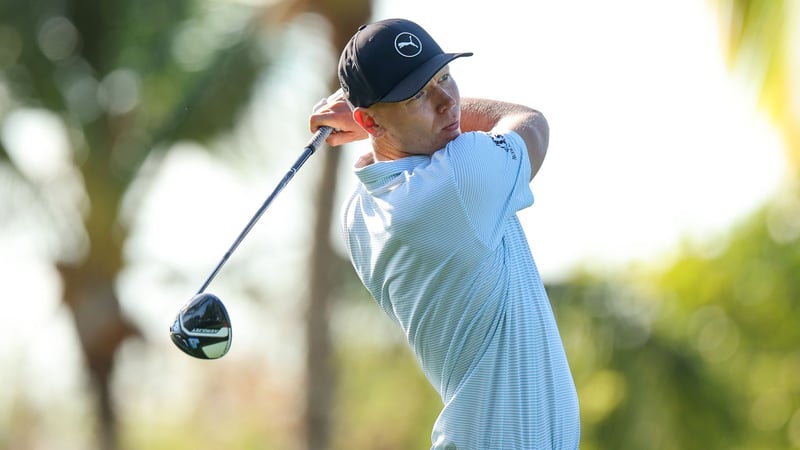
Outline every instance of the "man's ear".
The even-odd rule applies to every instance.
[[[353,116],[356,122],[366,131],[372,136],[379,136],[382,132],[382,128],[375,122],[374,118],[367,109],[361,107],[357,107],[353,112]]]

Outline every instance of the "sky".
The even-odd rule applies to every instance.
[[[745,81],[726,70],[716,15],[707,2],[694,0],[637,1],[633,0],[483,1],[435,2],[387,0],[378,4],[374,18],[407,17],[424,26],[446,51],[473,51],[474,57],[455,60],[450,67],[463,96],[487,97],[524,104],[542,111],[550,123],[551,139],[546,161],[532,184],[536,204],[520,215],[544,281],[557,281],[579,267],[618,268],[637,261],[659,261],[685,239],[701,242],[715,239],[773,195],[782,184],[786,165],[779,135],[756,105],[756,93]],[[289,145],[285,154],[262,154],[255,170],[233,171],[190,144],[179,144],[167,159],[140,208],[129,212],[139,230],[127,247],[128,258],[141,263],[122,274],[119,285],[127,314],[151,326],[165,347],[168,321],[211,269],[299,153],[308,135],[282,131]],[[40,261],[42,243],[7,236],[0,260],[0,270],[6,297],[25,299],[27,312],[8,325],[23,344],[0,351],[0,365],[23,361],[26,354],[37,355],[14,372],[14,383],[75,363],[65,355],[75,343],[69,338],[54,340],[38,332],[45,328],[63,336],[71,336],[63,309],[57,307],[58,284],[54,272]],[[214,283],[216,292],[233,298],[248,288],[235,283],[247,275],[268,273],[276,279],[295,280],[306,256],[308,232],[295,218],[314,207],[299,201],[317,167],[312,159],[277,199]],[[291,301],[303,287],[302,281],[260,286],[265,293],[288,301],[269,305],[265,311],[243,301],[229,307],[233,321],[261,320],[269,326],[237,328],[237,346],[265,339],[284,341],[300,338],[295,321],[300,315]],[[322,36],[309,36],[300,26],[295,57],[276,69],[276,77],[290,77],[295,86],[320,85],[319,74],[335,70],[335,56],[327,55]],[[27,163],[42,173],[58,169],[42,163],[42,152],[63,158],[63,136],[47,136],[23,120],[1,130],[4,139],[24,149],[37,149]],[[242,120],[256,141],[286,125],[276,113],[260,109],[264,103],[290,105],[298,102],[286,88],[263,87],[250,117]],[[164,288],[164,275],[146,267],[154,261],[170,264],[192,277]],[[353,178],[349,166],[366,148],[363,144],[344,149],[340,199]],[[80,382],[67,376],[33,393],[44,405],[53,392]],[[264,357],[284,368],[288,359],[303,357],[277,348]],[[307,112],[314,101],[295,107]]]
[[[483,96],[526,104],[543,112],[551,127],[551,142],[544,165],[532,184],[536,204],[521,215],[543,278],[560,279],[579,266],[614,267],[668,255],[680,241],[713,239],[772,195],[784,180],[785,160],[779,135],[756,105],[756,94],[744,79],[731,74],[724,62],[716,13],[708,2],[692,0],[660,1],[617,0],[600,2],[583,0],[517,2],[512,0],[478,1],[462,1],[455,8],[447,2],[384,2],[377,12],[378,17],[406,17],[421,23],[447,51],[473,51],[475,56],[454,61],[450,66],[463,96]]]

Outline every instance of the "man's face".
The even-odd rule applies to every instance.
[[[454,79],[450,76],[449,67],[445,66],[413,97],[401,102],[379,103],[369,109],[382,134],[377,138],[383,141],[381,147],[389,152],[390,159],[416,154],[430,154],[442,148],[461,133],[460,126],[460,98],[458,88]]]

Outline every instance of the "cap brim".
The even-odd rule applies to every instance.
[[[472,56],[473,52],[465,52],[461,53],[445,53],[437,55],[427,61],[407,76],[390,91],[378,100],[380,102],[399,102],[410,98],[422,89],[443,67],[456,58],[463,57]]]

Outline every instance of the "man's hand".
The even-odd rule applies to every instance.
[[[313,133],[322,126],[331,126],[334,130],[326,140],[329,145],[334,147],[343,145],[352,142],[366,139],[369,135],[353,118],[352,112],[349,106],[345,100],[341,90],[322,100],[315,105],[309,120],[310,131]]]

